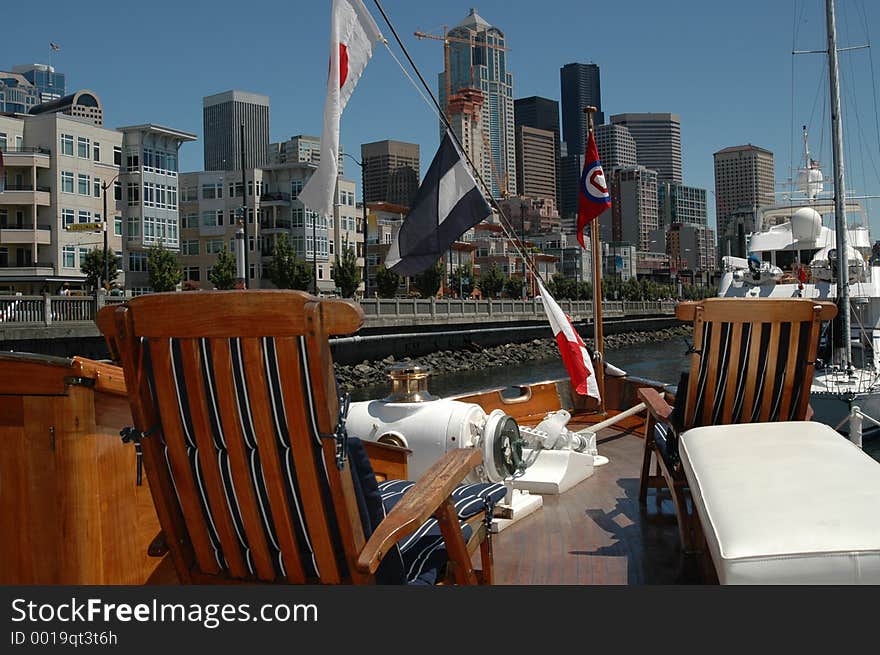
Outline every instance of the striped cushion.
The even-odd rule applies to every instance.
[[[397,543],[404,563],[404,571],[408,584],[435,584],[447,560],[446,548],[436,519],[430,518],[416,532]],[[499,483],[460,484],[452,493],[458,517],[461,522],[464,539],[468,540],[472,534],[472,527],[465,522],[485,510],[490,518],[494,506],[506,496],[506,487]],[[386,515],[416,483],[412,481],[391,480],[379,484]]]

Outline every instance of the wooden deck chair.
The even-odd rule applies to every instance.
[[[833,303],[801,299],[737,299],[711,298],[698,302],[680,303],[676,309],[677,319],[694,323],[693,344],[689,371],[682,376],[673,408],[658,390],[645,388],[639,390],[639,396],[647,406],[644,455],[640,479],[640,503],[646,503],[648,488],[669,487],[676,513],[683,552],[692,553],[699,548],[701,539],[688,508],[686,481],[678,455],[678,437],[687,430],[699,426],[775,421],[808,420],[812,415],[809,400],[822,321],[833,319],[838,309]],[[656,462],[656,473],[650,474],[652,454]]]
[[[347,401],[340,402],[333,373],[328,336],[355,333],[364,319],[359,306],[345,301],[324,301],[296,291],[232,291],[191,294],[170,293],[142,296],[115,310],[116,341],[124,370],[135,430],[143,449],[144,465],[158,514],[180,581],[186,583],[268,582],[305,583],[409,583],[447,581],[459,583],[491,582],[492,554],[485,517],[498,491],[457,486],[482,459],[474,448],[447,453],[416,484],[387,482],[380,489],[363,441],[347,437],[343,419]],[[480,547],[483,571],[474,570],[470,554]],[[412,486],[403,494],[388,485]]]

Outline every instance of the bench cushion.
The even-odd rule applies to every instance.
[[[809,422],[782,422],[693,428],[681,435],[680,458],[721,584],[880,584],[880,465],[825,424]]]

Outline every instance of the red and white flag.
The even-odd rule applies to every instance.
[[[340,117],[365,67],[372,55],[373,45],[383,39],[378,27],[361,0],[333,0],[332,5],[330,44],[330,65],[323,119],[320,164],[300,193],[299,198],[306,206],[321,215],[332,216],[338,171]]]
[[[583,231],[585,227],[607,209],[611,207],[611,199],[603,169],[600,161],[593,131],[589,132],[587,148],[579,188],[579,198],[576,236],[582,248],[586,248],[584,242]]]
[[[601,400],[595,373],[590,356],[583,341],[573,326],[569,318],[562,310],[558,304],[538,278],[539,294],[552,329],[565,367],[569,375],[572,387],[578,394]]]

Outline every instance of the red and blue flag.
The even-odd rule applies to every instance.
[[[579,195],[577,229],[577,238],[582,248],[586,248],[583,238],[583,231],[585,227],[607,209],[611,207],[611,198],[598,153],[593,131],[590,130],[588,140],[587,149],[579,187]]]

